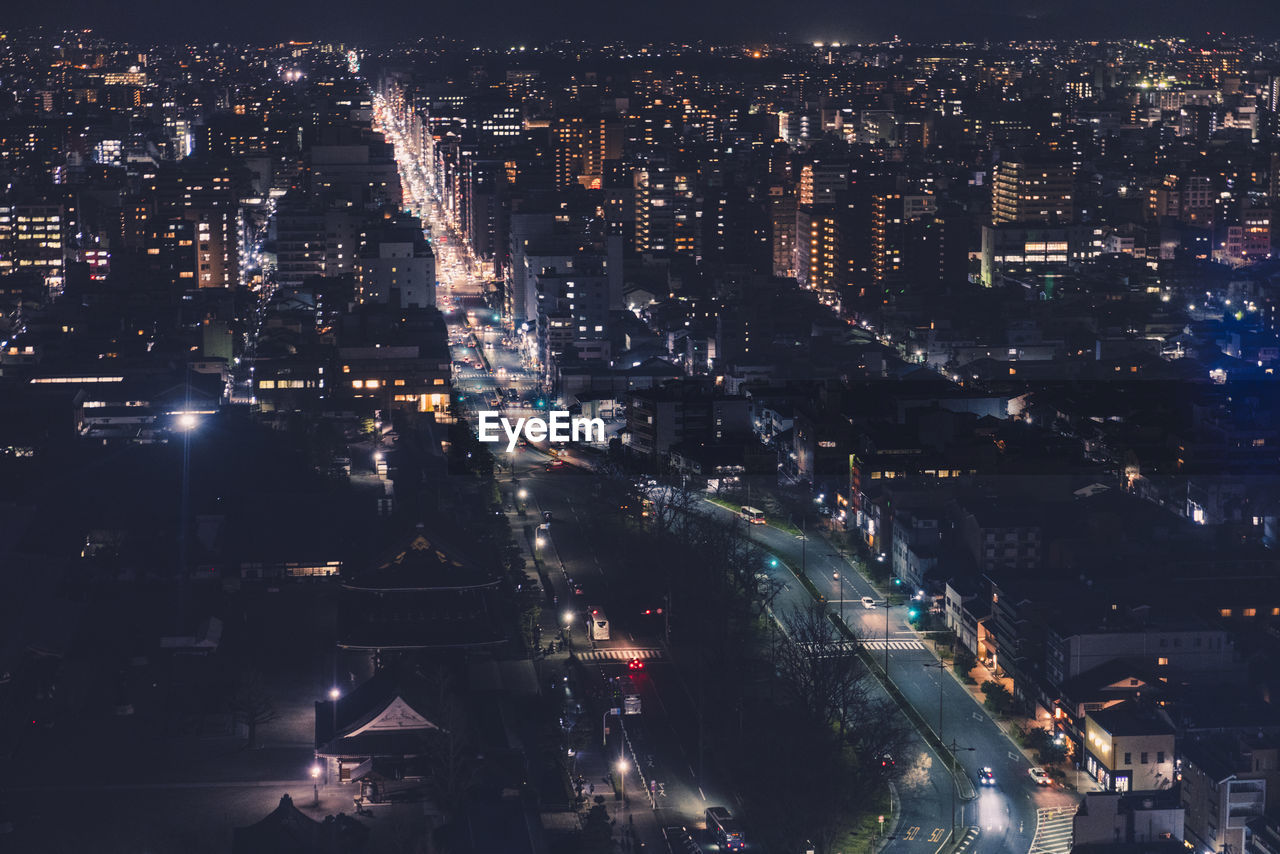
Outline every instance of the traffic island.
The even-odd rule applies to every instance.
[[[968,854],[968,852],[977,851],[977,844],[980,834],[980,828],[975,826],[958,828],[956,837],[952,845],[948,850],[948,854]]]

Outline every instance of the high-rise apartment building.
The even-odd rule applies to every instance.
[[[1055,224],[1072,222],[1074,216],[1074,168],[1069,164],[1034,163],[1024,160],[1005,160],[995,166],[993,177],[991,219],[994,224]]]

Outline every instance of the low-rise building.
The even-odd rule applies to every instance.
[[[1175,780],[1175,736],[1173,728],[1161,720],[1141,714],[1126,704],[1088,713],[1085,718],[1083,770],[1096,780],[1106,791],[1119,793],[1160,791],[1172,787]]]
[[[1073,845],[1117,843],[1141,843],[1162,840],[1182,840],[1184,833],[1184,811],[1175,792],[1157,792],[1126,795],[1108,792],[1090,792],[1082,802],[1073,820]]]

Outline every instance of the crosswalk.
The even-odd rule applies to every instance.
[[[659,660],[664,657],[662,649],[625,649],[610,648],[575,653],[578,659],[585,662],[612,661],[628,661],[633,659],[650,660]]]
[[[1077,808],[1073,806],[1042,809],[1037,809],[1037,823],[1035,835],[1028,854],[1068,854],[1072,846],[1073,828],[1073,819]]]
[[[848,652],[856,650],[859,645],[868,650],[885,651],[886,641],[866,639],[860,642],[856,641],[846,641],[836,642],[826,645],[822,645],[822,649],[831,651]],[[921,650],[925,648],[922,642],[916,639],[908,639],[904,640],[888,640],[888,649],[893,650]],[[810,651],[817,651],[817,645],[804,643],[803,647]]]
[[[923,650],[925,648],[922,642],[918,640],[891,640],[887,642],[889,650]],[[864,640],[862,643],[866,649],[883,651],[886,645],[886,641],[882,640]]]

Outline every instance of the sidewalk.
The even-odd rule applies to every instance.
[[[610,731],[608,747],[602,748],[598,739],[591,749],[581,751],[577,757],[577,774],[587,785],[584,793],[588,796],[583,808],[583,814],[594,805],[594,798],[590,794],[590,786],[594,785],[596,798],[603,797],[605,807],[615,831],[614,836],[623,851],[663,851],[664,842],[657,814],[651,805],[647,784],[640,772],[640,764],[627,746],[617,717],[608,717]],[[622,740],[627,770],[624,775],[625,799],[619,799],[613,785],[613,776],[619,764],[618,745]]]
[[[1033,765],[1041,765],[1035,751],[1024,747],[1010,731],[1008,724],[1015,723],[1021,728],[1038,725],[1034,718],[1003,718],[989,710],[985,703],[985,694],[980,686],[989,679],[1004,683],[1008,681],[998,676],[979,663],[970,673],[978,673],[974,684],[968,684],[955,670],[953,666],[941,667],[968,693],[982,713],[990,719],[1004,735],[1007,741]],[[1101,787],[1089,777],[1077,772],[1073,778],[1072,770],[1067,768],[1063,788],[1078,792],[1100,791]],[[830,541],[827,531],[823,531],[824,540],[879,593],[883,590],[867,575],[862,564],[849,553]],[[928,638],[908,622],[908,626],[937,662],[945,663],[936,642]],[[1080,784],[1067,784],[1079,776]]]
[[[579,715],[580,723],[590,734],[572,760],[570,771],[575,778],[568,783],[576,789],[581,783],[583,799],[577,814],[582,822],[600,797],[613,828],[613,837],[621,851],[664,851],[665,847],[658,816],[651,804],[647,781],[643,778],[637,758],[633,755],[620,717],[608,716],[605,720],[610,731],[604,744],[594,713],[587,713],[585,718]],[[574,620],[566,630],[562,615],[575,604],[566,582],[567,577],[552,538],[547,549],[553,556],[551,561],[540,561],[534,552],[533,544],[524,534],[525,524],[539,524],[542,520],[540,508],[523,518],[513,509],[506,513],[529,569],[536,570],[540,562],[545,566],[543,573],[552,584],[539,619],[543,646],[552,639],[564,637],[565,642],[557,652],[534,660],[541,686],[550,687],[553,679],[576,672],[570,657],[592,648],[581,619]],[[570,680],[559,694],[563,712],[576,714],[577,707],[587,707],[587,699]],[[615,794],[613,779],[620,757],[626,759],[625,800]],[[514,487],[509,481],[499,481],[504,492]],[[537,495],[530,495],[529,503],[537,508]]]

